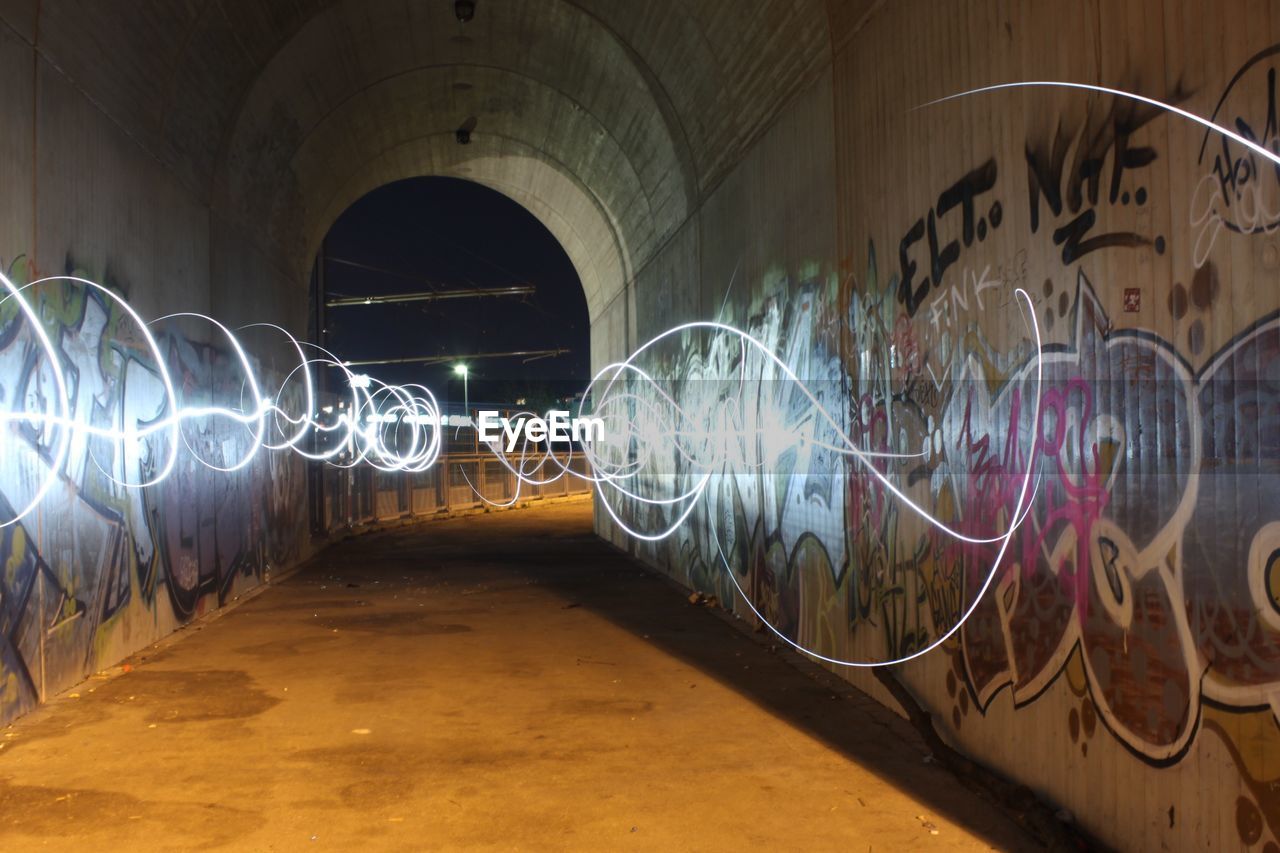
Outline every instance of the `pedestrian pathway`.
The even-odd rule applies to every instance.
[[[819,671],[796,667],[710,609],[689,605],[678,589],[592,537],[588,501],[437,522],[356,538],[332,547],[294,576],[227,612],[129,659],[130,671],[91,680],[0,733],[0,850],[57,849],[415,850],[468,848],[502,850],[963,850],[1024,848],[1030,843],[1003,813],[922,757],[924,750],[903,721]]]

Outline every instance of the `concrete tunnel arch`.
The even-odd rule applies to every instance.
[[[304,270],[336,217],[355,200],[379,186],[407,177],[442,175],[470,179],[505,194],[532,212],[564,247],[581,279],[592,322],[625,290],[639,259],[646,257],[688,216],[693,191],[672,127],[626,47],[574,6],[555,16],[510,21],[512,41],[524,34],[532,48],[522,61],[498,55],[451,62],[449,53],[462,47],[448,25],[430,28],[430,40],[411,55],[386,59],[354,76],[326,77],[323,57],[350,55],[360,37],[380,42],[403,30],[403,23],[386,3],[368,10],[369,33],[339,23],[346,10],[336,5],[312,20],[269,62],[247,96],[226,143],[225,168],[214,182],[226,210],[257,224],[291,271]],[[574,39],[594,42],[607,70],[592,76],[593,91],[581,91],[588,75],[565,69],[557,59],[574,50]],[[473,125],[470,145],[458,145],[454,133],[461,124]],[[301,99],[280,93],[309,90],[325,96]],[[297,106],[282,117],[281,104]]]
[[[370,190],[401,178],[440,175],[471,179],[508,195],[534,214],[564,247],[582,280],[593,330],[645,266],[690,218],[741,151],[827,56],[825,11],[816,3],[786,11],[755,15],[738,3],[644,11],[636,5],[577,0],[507,2],[485,9],[466,26],[454,20],[450,2],[403,4],[382,1],[320,3],[261,54],[257,68],[239,68],[245,84],[236,102],[212,104],[221,115],[217,147],[191,151],[191,131],[183,110],[191,91],[209,92],[212,61],[205,46],[219,28],[208,14],[191,21],[174,83],[160,100],[160,150],[202,155],[187,163],[207,185],[214,222],[255,245],[274,272],[272,310],[288,311],[296,302],[321,239],[343,209]],[[213,307],[238,312],[236,276],[215,273]],[[634,322],[624,298],[603,336],[624,346]],[[472,143],[461,147],[453,138],[458,126],[473,121]],[[224,0],[228,20],[249,14],[240,3]],[[616,355],[593,343],[593,362]],[[763,81],[749,69],[768,69],[773,78]]]

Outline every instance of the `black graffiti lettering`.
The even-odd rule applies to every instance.
[[[1241,158],[1237,161],[1231,159],[1231,152],[1229,143],[1224,136],[1222,144],[1222,153],[1214,158],[1212,170],[1217,179],[1221,198],[1225,207],[1230,208],[1239,178],[1238,174],[1241,169],[1248,169],[1248,164],[1246,158]]]
[[[997,175],[997,167],[994,158],[985,163],[967,174],[940,194],[935,208],[938,218],[942,217],[959,203],[962,207],[962,236],[965,248],[972,245],[975,229],[974,198],[994,187]],[[999,222],[993,220],[992,227],[998,227]]]
[[[899,249],[901,276],[898,292],[898,301],[905,306],[909,316],[914,316],[929,291],[929,280],[926,276],[918,288],[913,289],[912,285],[917,266],[909,257],[909,250],[912,245],[920,240],[924,234],[924,220],[919,218],[900,242]]]
[[[976,233],[980,241],[988,232],[986,221],[978,222],[975,212],[975,198],[995,187],[998,170],[995,159],[990,160],[972,170],[939,194],[936,205],[922,218],[917,220],[901,241],[899,246],[901,277],[898,292],[898,301],[905,306],[909,316],[914,316],[931,290],[942,286],[947,269],[959,260],[962,241],[965,248],[972,246]],[[929,276],[923,278],[918,286],[913,286],[917,265],[910,257],[909,248],[925,236],[927,230],[930,257]],[[939,245],[938,223],[957,206],[961,211],[961,237]],[[997,201],[991,208],[990,229],[998,228],[1002,220],[1001,209]]]
[[[1149,146],[1129,147],[1129,137],[1150,118],[1145,118],[1136,123],[1124,123],[1117,119],[1108,126],[1108,132],[1099,134],[1094,140],[1080,140],[1080,146],[1090,145],[1078,160],[1066,183],[1066,205],[1071,214],[1079,213],[1088,198],[1088,206],[1097,205],[1103,173],[1106,169],[1107,154],[1111,154],[1111,179],[1106,197],[1114,204],[1120,200],[1120,185],[1126,170],[1141,169],[1156,161],[1156,150]],[[1039,211],[1041,195],[1055,217],[1062,215],[1062,170],[1065,164],[1065,151],[1055,149],[1052,160],[1046,160],[1028,145],[1027,150],[1027,171],[1030,211],[1033,232],[1039,228]]]
[[[1055,245],[1062,245],[1062,260],[1064,265],[1069,265],[1085,253],[1081,248],[1083,237],[1096,221],[1096,215],[1093,209],[1089,209],[1080,214],[1065,225],[1054,231],[1053,238]]]
[[[1106,200],[1110,204],[1128,204],[1131,196],[1122,186],[1126,174],[1149,166],[1159,157],[1152,146],[1130,145],[1131,136],[1158,115],[1159,110],[1120,103],[1118,98],[1110,106],[1106,115],[1087,121],[1075,134],[1056,133],[1051,146],[1038,146],[1028,143],[1025,149],[1029,190],[1028,199],[1032,233],[1037,232],[1040,224],[1042,201],[1054,218],[1067,214],[1073,218],[1053,231],[1053,241],[1063,247],[1063,264],[1070,264],[1091,252],[1110,247],[1134,247],[1153,244],[1151,240],[1130,232],[1113,232],[1088,237],[1097,222],[1096,210],[1109,159],[1111,165]],[[1134,196],[1141,205],[1148,196],[1145,189],[1140,187]],[[1068,173],[1068,150],[1075,151]],[[1162,251],[1164,240],[1156,240],[1156,251]],[[1219,180],[1225,184],[1227,177],[1220,174]],[[1181,96],[1175,94],[1171,101],[1176,102]]]
[[[1197,163],[1210,166],[1208,172],[1215,179],[1217,194],[1207,208],[1198,210],[1200,225],[1197,238],[1224,228],[1240,234],[1272,233],[1280,224],[1280,214],[1276,213],[1280,191],[1280,164],[1262,162],[1268,159],[1241,142],[1249,143],[1272,153],[1280,153],[1280,111],[1277,107],[1277,69],[1273,64],[1280,51],[1280,45],[1275,45],[1257,54],[1236,72],[1210,118],[1217,124],[1231,126],[1240,139],[1207,130],[1201,145]],[[1218,150],[1207,165],[1206,157],[1211,151],[1211,141]],[[1206,239],[1205,251],[1212,247],[1213,239]],[[1200,253],[1194,259],[1197,264],[1205,260]],[[1265,88],[1265,98],[1258,98]]]
[[[933,210],[928,213],[928,240],[930,249],[932,281],[935,287],[941,285],[946,269],[957,261],[959,257],[960,249],[958,241],[952,240],[940,249],[938,245],[935,214]]]
[[[1154,148],[1147,146],[1140,146],[1132,148],[1128,147],[1129,135],[1124,134],[1117,137],[1115,156],[1115,166],[1112,172],[1109,199],[1110,203],[1114,204],[1121,198],[1121,181],[1123,174],[1126,169],[1134,170],[1144,168],[1158,158]]]
[[[1061,214],[1063,208],[1060,187],[1062,160],[1065,156],[1065,147],[1054,153],[1054,161],[1052,166],[1028,145],[1025,152],[1028,169],[1029,203],[1031,222],[1031,230],[1034,234],[1039,228],[1040,202],[1042,196],[1055,217]]]
[[[1117,603],[1124,603],[1123,587],[1120,578],[1120,570],[1117,564],[1120,556],[1120,548],[1111,540],[1104,537],[1099,537],[1098,542],[1099,550],[1102,557],[1102,563],[1108,586]]]
[[[1277,147],[1276,74],[1275,68],[1270,68],[1267,75],[1267,102],[1268,106],[1261,139],[1257,135],[1252,126],[1238,115],[1235,121],[1237,132],[1243,137],[1251,142],[1275,151]],[[1247,174],[1252,175],[1256,170],[1256,154],[1250,151],[1247,156],[1250,167]],[[1280,180],[1280,164],[1271,164],[1278,182]],[[1229,141],[1224,137],[1224,149]]]
[[[1054,244],[1062,246],[1062,263],[1068,266],[1087,254],[1100,249],[1112,247],[1135,247],[1148,244],[1149,240],[1143,236],[1130,232],[1111,232],[1086,239],[1082,239],[1096,222],[1096,214],[1094,208],[1089,208],[1055,231],[1053,235]]]
[[[1098,194],[1100,177],[1103,171],[1104,161],[1100,158],[1092,157],[1084,160],[1079,164],[1074,179],[1069,183],[1067,200],[1069,210],[1073,213],[1078,212],[1084,204],[1084,191],[1087,186],[1088,202],[1091,206],[1098,204]]]

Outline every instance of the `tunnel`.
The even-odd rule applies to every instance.
[[[1266,3],[1132,0],[645,0],[0,0],[0,487],[0,846],[4,849],[877,849],[1280,850],[1280,129],[1277,120],[1280,18]],[[387,188],[445,179],[518,205],[563,256],[586,316],[580,381],[559,415],[507,398],[473,406],[467,366],[396,343],[371,363],[341,348],[331,326],[345,296],[326,283],[336,225]],[[493,260],[514,254],[505,226],[477,221],[475,250]],[[468,281],[419,300],[502,296]],[[503,357],[546,357],[493,326]]]

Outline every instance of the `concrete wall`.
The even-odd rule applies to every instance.
[[[715,1],[641,4],[603,0],[491,3],[465,34],[444,4],[219,1],[196,6],[140,0],[130,14],[87,0],[1,1],[0,260],[16,280],[74,270],[115,287],[148,317],[177,309],[303,327],[308,251],[348,200],[386,180],[438,171],[473,175],[521,198],[563,237],[592,288],[593,360],[613,359],[678,320],[716,317],[754,330],[812,383],[843,389],[833,407],[855,441],[929,451],[902,479],[913,497],[976,538],[1001,530],[1024,471],[1042,475],[1042,488],[989,593],[950,643],[897,672],[957,746],[1065,806],[1090,830],[1124,848],[1211,846],[1275,851],[1280,830],[1280,741],[1275,716],[1280,657],[1277,330],[1280,200],[1277,172],[1190,123],[1105,97],[1038,89],[989,94],[916,110],[931,99],[983,84],[1037,78],[1101,83],[1165,99],[1275,144],[1275,15],[1256,3],[838,2]],[[46,507],[0,538],[0,720],[225,600],[306,551],[302,469],[265,461],[232,477],[183,468],[165,487],[127,494],[102,479],[85,446],[76,450]],[[863,471],[810,452],[786,480],[724,478],[679,534],[659,545],[636,546],[601,521],[602,533],[747,614],[720,566],[714,536],[732,536],[731,565],[755,604],[789,636],[834,657],[883,658],[919,649],[951,627],[974,599],[991,552],[957,546],[900,509]],[[76,406],[88,418],[146,417],[154,365],[107,305],[70,290],[45,293],[42,318],[77,370]],[[1011,291],[1027,287],[1050,346],[1048,436],[1031,450],[1027,371],[1032,357]],[[198,328],[162,329],[172,367],[203,387],[237,383],[219,343]],[[9,407],[42,370],[11,308],[0,310],[0,380]],[[17,503],[43,462],[39,437],[7,432],[0,496]],[[235,439],[211,425],[197,440],[211,452],[234,453]],[[481,120],[468,149],[448,141],[466,116]],[[676,365],[689,370],[704,355],[691,343]]]
[[[802,377],[847,388],[836,413],[861,446],[927,452],[909,464],[884,466],[915,500],[976,539],[998,534],[1010,518],[1024,473],[1039,474],[1041,490],[986,593],[960,632],[940,648],[895,670],[953,745],[1068,810],[1090,832],[1122,849],[1276,850],[1280,833],[1280,574],[1280,170],[1188,121],[1108,96],[1037,88],[986,94],[916,110],[928,101],[978,86],[1018,80],[1065,80],[1114,86],[1175,103],[1278,149],[1274,76],[1280,69],[1280,20],[1259,4],[918,2],[831,5],[833,61],[784,111],[634,281],[634,328],[639,341],[682,320],[722,318],[767,338]],[[779,493],[770,478],[745,470],[717,479],[682,530],[658,545],[636,546],[602,520],[601,532],[687,583],[752,616],[722,571],[716,536],[754,604],[788,636],[830,656],[875,661],[911,653],[956,624],[985,579],[993,549],[959,544],[903,509],[863,469],[812,453]],[[1032,349],[1012,292],[1028,289],[1047,345],[1039,440],[1032,448]],[[692,338],[669,368],[686,372],[708,355]],[[624,324],[618,307],[598,320],[612,341]],[[885,696],[869,673],[844,670],[857,685]],[[631,520],[659,525],[654,510]]]
[[[0,531],[0,723],[220,605],[307,554],[305,470],[294,458],[265,456],[234,474],[212,472],[184,449],[176,470],[162,485],[143,490],[122,488],[107,475],[134,480],[157,467],[169,445],[161,439],[139,443],[139,457],[129,458],[121,445],[74,440],[52,490],[34,513]],[[306,302],[290,301],[262,258],[230,229],[213,227],[206,200],[146,150],[49,60],[37,53],[23,28],[24,12],[14,3],[0,32],[0,99],[6,106],[0,137],[0,268],[18,285],[45,275],[74,274],[108,285],[148,319],[173,311],[210,312],[230,322],[271,319],[299,328]],[[66,370],[74,414],[86,423],[117,428],[156,417],[165,411],[154,357],[116,303],[75,285],[44,287],[32,300]],[[154,328],[183,403],[240,398],[241,377],[223,343],[200,327],[181,328],[171,323]],[[0,307],[0,395],[7,410],[30,409],[51,393],[49,361],[36,345],[33,329],[10,300]],[[6,425],[0,462],[0,514],[11,519],[51,470],[52,436]],[[248,443],[245,429],[205,422],[186,429],[187,444],[215,464],[234,459]],[[263,374],[273,370],[268,348],[261,348]]]

